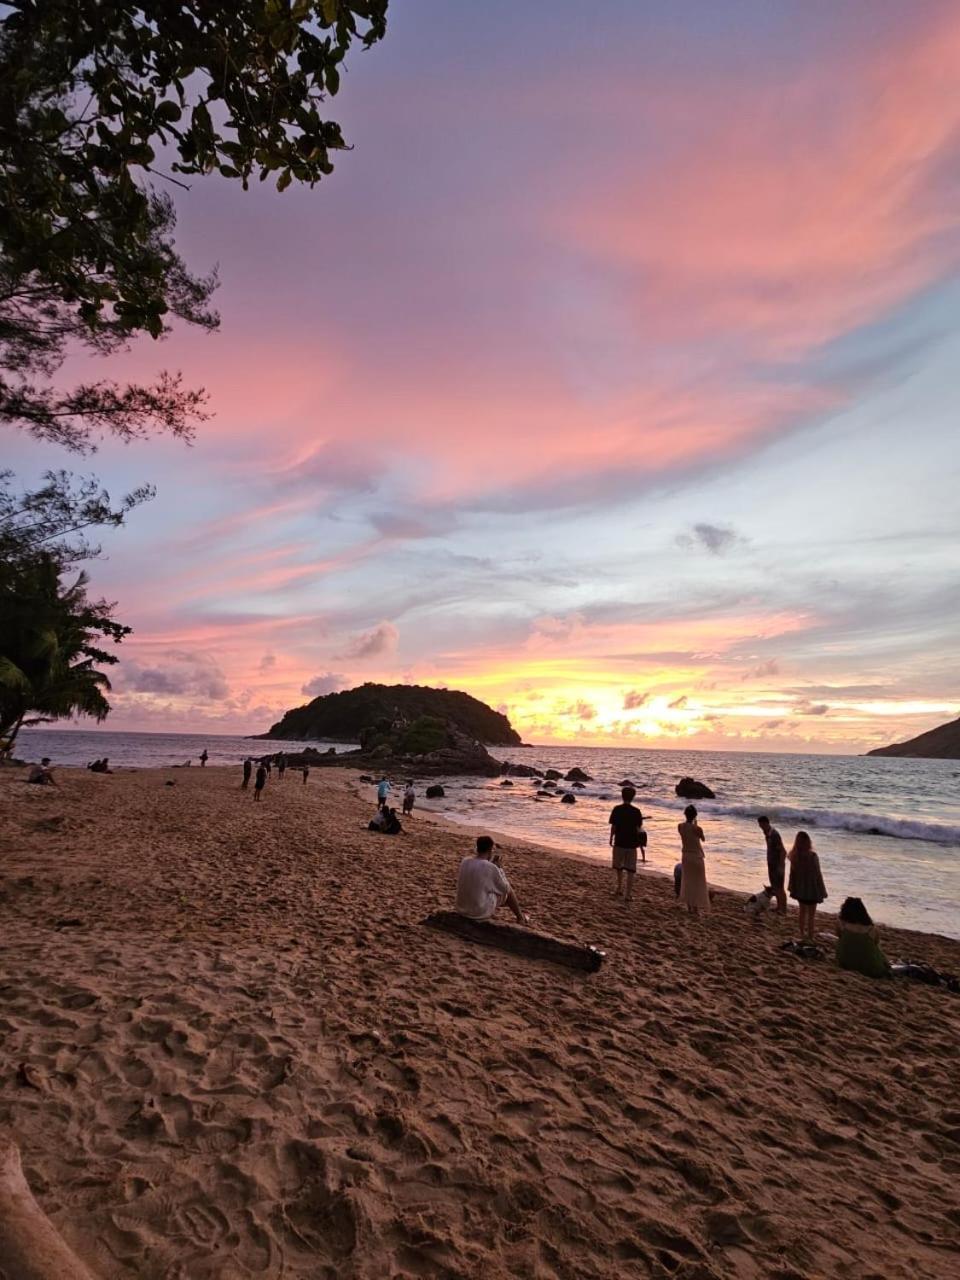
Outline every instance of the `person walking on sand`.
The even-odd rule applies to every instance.
[[[286,760],[285,753],[281,752],[277,757],[276,762],[279,782],[283,780],[286,768]]]
[[[614,807],[609,818],[610,831],[609,842],[612,849],[612,865],[616,875],[616,886],[613,897],[623,897],[625,903],[632,901],[637,864],[638,850],[644,863],[647,834],[642,828],[643,814],[632,803],[637,793],[632,786],[624,786],[621,792],[623,803]],[[624,876],[626,876],[626,884],[624,893]]]
[[[523,913],[516,895],[500,865],[492,860],[494,841],[490,836],[479,836],[476,842],[476,854],[463,859],[458,872],[455,909],[458,914],[474,920],[491,920],[501,906],[508,906],[520,924],[529,924],[528,917]]]
[[[685,821],[677,825],[681,841],[681,873],[680,902],[687,906],[688,912],[696,917],[702,912],[709,913],[710,901],[706,877],[703,844],[705,836],[697,820],[698,815],[695,806],[689,804],[684,811]]]
[[[805,831],[798,831],[792,848],[789,854],[790,868],[788,887],[790,896],[799,903],[799,924],[802,939],[813,942],[814,930],[817,906],[828,897],[823,879],[818,856],[812,845],[811,837]]]
[[[377,791],[378,808],[381,809],[385,806],[390,789],[390,784],[386,776],[382,776],[378,784]]]
[[[243,777],[241,789],[248,789],[253,767],[252,760],[249,756],[243,760]]]
[[[255,801],[260,801],[262,793],[267,781],[267,768],[262,761],[257,768],[255,780]]]
[[[199,758],[200,762],[201,768],[205,767],[206,764],[209,757],[206,748],[204,748]]]
[[[403,799],[402,810],[403,816],[411,816],[414,807],[416,796],[413,780],[409,780],[406,785],[403,795]]]
[[[785,883],[787,853],[780,833],[772,825],[768,816],[763,815],[756,819],[766,839],[766,857],[768,882],[776,897],[777,903],[777,913],[785,915],[787,911],[787,901]]]

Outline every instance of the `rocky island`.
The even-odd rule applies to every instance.
[[[488,753],[487,746],[522,746],[521,740],[506,716],[462,691],[403,685],[388,686],[368,683],[354,689],[325,695],[289,711],[260,738],[307,741],[314,739],[359,743],[359,748],[345,752],[322,753],[308,746],[296,759],[315,764],[334,763],[354,768],[405,771],[422,776],[461,773],[496,776],[503,766]]]

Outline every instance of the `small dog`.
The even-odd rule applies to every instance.
[[[745,910],[755,921],[764,912],[768,911],[775,900],[775,896],[770,886],[765,886],[760,893],[751,895],[745,903]]]

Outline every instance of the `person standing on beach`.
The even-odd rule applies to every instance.
[[[283,780],[286,768],[286,760],[285,753],[281,752],[277,757],[276,761],[278,776],[279,781]]]
[[[411,815],[415,804],[416,794],[414,787],[413,780],[409,780],[406,785],[403,796],[402,812],[405,817]]]
[[[307,784],[310,772],[310,767],[308,763],[304,763],[301,768],[303,785]]]
[[[209,757],[205,747],[199,758],[200,762],[201,768],[205,767],[206,764]]]
[[[241,789],[248,789],[249,784],[252,772],[252,759],[248,757],[243,760],[243,781],[242,779]]]
[[[390,789],[390,784],[386,776],[382,776],[379,782],[377,790],[378,809],[384,808]]]
[[[257,768],[255,780],[255,801],[260,801],[262,793],[267,781],[267,775],[268,771],[265,764],[262,761]]]
[[[764,815],[756,819],[766,839],[766,854],[768,882],[777,899],[777,913],[786,915],[787,910],[787,901],[785,883],[787,853],[780,832],[772,827],[769,817]]]
[[[482,920],[491,920],[500,906],[506,905],[512,910],[519,924],[527,924],[528,920],[501,867],[491,859],[495,843],[490,836],[480,836],[476,842],[476,854],[462,859],[458,873],[455,909],[457,913],[469,919]]]
[[[704,833],[697,820],[698,814],[694,805],[688,805],[684,811],[685,821],[677,825],[681,841],[681,872],[680,901],[687,906],[688,912],[696,917],[702,912],[709,913],[710,903],[705,870],[705,858],[703,849]]]
[[[633,786],[624,786],[621,792],[623,803],[614,807],[609,817],[610,831],[609,842],[612,849],[612,863],[616,876],[615,897],[623,897],[626,903],[632,900],[637,864],[638,849],[644,862],[647,833],[642,830],[643,814],[631,804],[637,794]],[[626,887],[624,893],[624,876],[626,876]]]
[[[817,906],[828,898],[820,867],[818,856],[812,845],[811,837],[805,831],[798,831],[792,848],[789,854],[790,868],[788,888],[790,896],[798,902],[800,932],[803,939],[812,942],[814,938],[814,929]]]

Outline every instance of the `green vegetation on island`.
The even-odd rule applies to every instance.
[[[960,759],[960,718],[937,727],[906,741],[871,750],[866,754],[874,756],[955,759]]]
[[[506,716],[465,692],[411,685],[387,685],[366,683],[356,688],[318,697],[306,705],[290,710],[261,737],[269,739],[338,741],[360,743],[367,749],[375,747],[378,734],[391,741],[399,731],[401,755],[420,755],[434,750],[444,741],[449,726],[467,737],[486,745],[517,746],[522,742]]]

